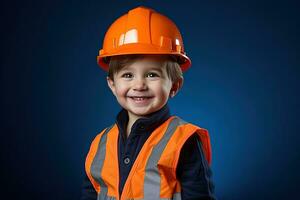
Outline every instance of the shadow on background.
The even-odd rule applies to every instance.
[[[55,1],[12,1],[1,4],[1,48],[1,153],[2,183],[4,187],[4,195],[9,195],[11,199],[78,199],[81,191],[81,183],[84,171],[84,160],[91,141],[103,128],[113,123],[119,109],[105,82],[106,74],[96,65],[96,57],[106,30],[113,21],[128,10],[140,5],[148,6],[168,16],[175,21],[182,33],[187,53],[192,59],[192,67],[185,75],[185,84],[178,96],[169,103],[173,113],[210,131],[213,149],[213,161],[212,166],[216,188],[216,194],[221,200],[270,199],[297,198],[299,178],[299,102],[299,3],[295,1],[175,1],[90,1]]]

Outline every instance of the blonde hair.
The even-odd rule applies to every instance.
[[[109,66],[108,77],[112,80],[114,80],[114,74],[118,73],[122,68],[126,66],[131,64],[137,60],[145,57],[148,55],[140,54],[132,54],[130,55],[124,55],[112,56],[109,61]],[[166,69],[167,74],[173,83],[177,81],[183,77],[183,74],[179,64],[177,61],[177,57],[176,56],[168,55],[154,55],[152,56],[157,56],[162,59],[162,61],[161,66]]]

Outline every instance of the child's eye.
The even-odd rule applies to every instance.
[[[123,73],[121,77],[124,78],[132,78],[133,75],[130,73],[124,73],[124,75]]]
[[[154,77],[158,77],[160,76],[156,73],[151,72],[147,74],[147,77],[153,78]]]

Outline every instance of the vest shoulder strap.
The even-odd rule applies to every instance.
[[[99,148],[102,146],[106,144],[107,136],[107,135],[114,125],[110,125],[112,126],[108,127],[102,131],[95,137],[90,146],[89,152],[88,152],[85,163],[85,167],[86,173],[93,186],[98,193],[100,192],[101,178],[91,172],[100,171],[103,166],[95,165],[92,164],[96,162],[98,163],[102,163],[104,162],[99,162],[99,160],[104,160],[103,156],[105,156],[105,152],[98,152],[101,151],[106,148]],[[96,167],[95,166],[100,169],[92,169]],[[100,186],[99,184],[100,182]]]

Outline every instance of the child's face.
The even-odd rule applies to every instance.
[[[138,60],[126,66],[119,71],[114,75],[114,80],[108,79],[108,84],[113,93],[116,97],[120,105],[128,111],[129,117],[138,118],[149,114],[159,110],[167,103],[173,84],[168,76],[165,68],[161,67],[160,59],[149,56]]]

